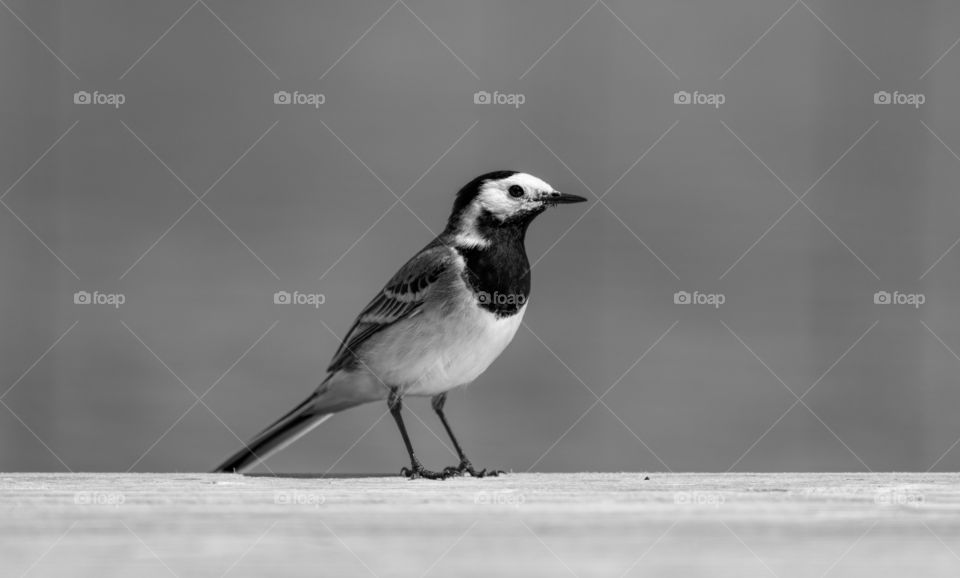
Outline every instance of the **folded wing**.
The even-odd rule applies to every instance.
[[[365,342],[381,331],[402,320],[419,314],[424,303],[429,295],[436,290],[443,273],[448,270],[452,262],[451,250],[444,245],[426,248],[408,261],[362,311],[347,334],[330,364],[328,371],[332,372],[343,369],[354,369],[358,363],[358,354]]]

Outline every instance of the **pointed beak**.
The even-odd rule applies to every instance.
[[[586,202],[589,199],[576,195],[563,193],[554,190],[546,195],[544,201],[549,205],[569,204],[582,202]]]

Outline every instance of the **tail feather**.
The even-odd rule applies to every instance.
[[[334,412],[318,410],[317,405],[318,394],[316,392],[260,433],[250,442],[214,470],[215,473],[241,472],[252,467],[269,456],[283,449],[332,416]]]
[[[312,395],[260,433],[241,450],[237,452],[213,471],[216,472],[241,472],[252,467],[269,456],[283,449],[336,413],[361,404],[385,398],[385,390],[379,379],[375,379],[365,372],[338,371],[328,375]]]

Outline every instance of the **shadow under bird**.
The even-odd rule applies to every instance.
[[[401,471],[406,477],[440,479],[467,473],[478,478],[503,472],[475,469],[457,440],[443,411],[448,391],[474,381],[501,354],[519,329],[530,292],[530,268],[524,245],[525,232],[534,218],[552,206],[587,201],[581,196],[561,193],[539,178],[519,171],[498,171],[481,175],[464,186],[457,194],[445,231],[410,259],[361,312],[338,349],[328,369],[328,375],[311,396],[267,428],[217,468],[217,472],[241,472],[287,446],[336,413],[361,404],[386,399],[407,450],[412,466]],[[458,455],[460,462],[437,473],[426,469],[416,456],[402,418],[402,399],[407,396],[428,396]]]

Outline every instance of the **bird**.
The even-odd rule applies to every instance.
[[[330,362],[326,377],[309,397],[273,423],[213,471],[222,473],[241,472],[283,449],[337,413],[365,403],[385,400],[400,433],[411,464],[400,471],[407,478],[444,479],[468,474],[475,477],[497,476],[502,470],[477,470],[466,456],[444,412],[447,392],[475,381],[509,345],[522,321],[531,291],[530,266],[525,248],[525,233],[533,220],[550,207],[588,200],[577,195],[560,192],[539,178],[524,172],[501,170],[480,175],[458,190],[445,229],[401,267],[360,313]],[[459,464],[437,472],[426,469],[417,457],[402,418],[403,399],[408,396],[428,397],[458,455]]]

